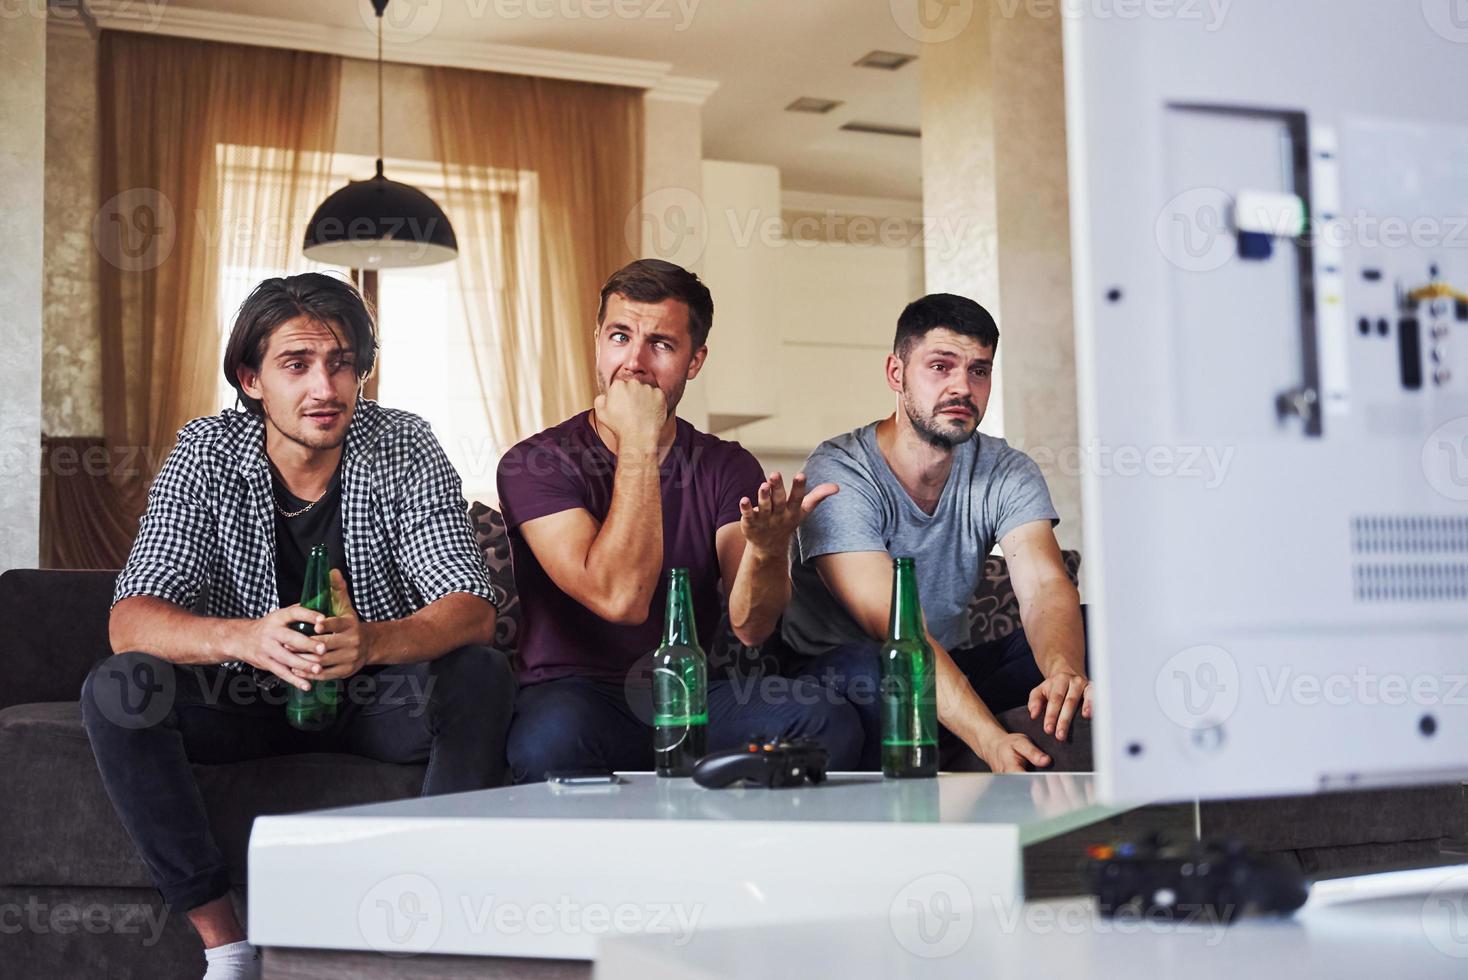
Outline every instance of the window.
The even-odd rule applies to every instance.
[[[472,348],[459,272],[460,260],[426,267],[381,270],[378,279],[379,332],[378,399],[383,405],[410,411],[426,419],[463,480],[466,500],[496,503],[495,475],[500,453],[490,434],[486,403]],[[236,312],[252,288],[264,278],[313,270],[349,275],[349,271],[312,262],[302,257],[297,239],[266,249],[273,257],[287,256],[284,269],[261,261],[258,249],[226,240],[221,249],[219,307],[221,336],[227,338]],[[221,147],[222,198],[225,213],[260,195],[260,185],[270,186],[276,178],[263,170],[252,147]],[[476,175],[476,186],[514,207],[525,234],[535,234],[534,175],[497,172]],[[411,183],[449,208],[443,196],[448,192],[441,166],[429,163],[389,159],[385,169],[395,179]],[[332,160],[331,189],[373,173],[374,159],[337,153]],[[235,405],[236,394],[221,373],[219,395],[221,406]],[[461,250],[469,245],[458,225]]]

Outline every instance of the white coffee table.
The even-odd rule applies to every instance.
[[[603,936],[648,933],[677,941],[707,929],[885,915],[911,891],[951,877],[973,895],[1015,900],[1022,898],[1022,847],[1110,817],[1124,809],[1097,804],[1088,774],[945,774],[933,780],[890,781],[873,774],[834,774],[824,786],[782,790],[746,789],[705,790],[688,781],[629,772],[620,786],[569,791],[541,784],[257,819],[249,849],[249,928],[251,941],[259,946],[589,959]]]

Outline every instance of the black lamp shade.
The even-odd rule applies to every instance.
[[[329,196],[313,214],[306,232],[303,254],[314,261],[351,268],[372,269],[429,265],[452,260],[457,256],[457,240],[449,220],[437,203],[417,188],[383,177],[379,166],[378,175],[364,181],[352,181]]]

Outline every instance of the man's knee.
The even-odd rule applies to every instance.
[[[570,699],[540,697],[518,704],[508,738],[507,753],[514,781],[518,783],[543,781],[548,771],[600,768],[604,763],[589,738],[587,714]]]
[[[84,727],[91,735],[116,729],[135,730],[160,724],[172,713],[177,693],[176,669],[173,664],[146,653],[127,652],[106,657],[94,665],[83,683],[80,697]]]
[[[513,780],[516,784],[544,781],[550,772],[601,769],[605,763],[575,732],[559,731],[546,732],[546,737],[534,738],[516,737],[516,729],[512,726],[508,743],[507,754]]]
[[[765,677],[743,689],[733,684],[716,692],[714,696],[729,703],[718,726],[716,747],[725,748],[741,744],[747,739],[776,736],[813,738],[830,753],[830,769],[854,769],[858,763],[864,738],[862,720],[857,710],[840,690],[808,678]]]
[[[514,673],[507,655],[497,649],[488,646],[468,645],[456,649],[431,662],[428,673],[431,689],[424,694],[437,705],[460,703],[471,704],[480,712],[488,711],[507,718],[513,707],[516,688]]]

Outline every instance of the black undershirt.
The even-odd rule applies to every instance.
[[[341,571],[350,592],[350,574],[345,560],[341,512],[341,472],[340,465],[333,475],[322,497],[306,511],[294,517],[285,517],[281,511],[298,512],[312,502],[297,497],[289,492],[272,464],[270,468],[275,503],[276,573],[278,597],[281,608],[301,602],[306,567],[311,547],[325,543],[332,568]]]

